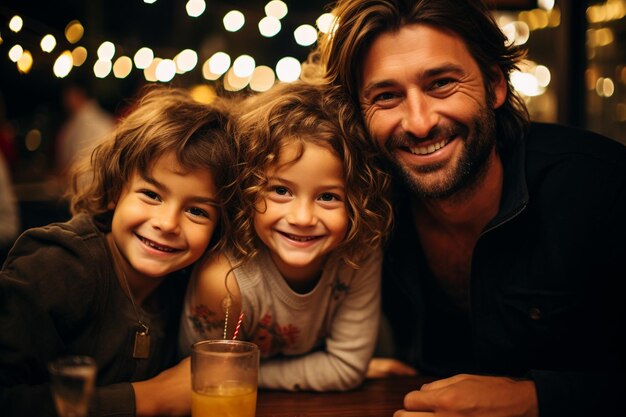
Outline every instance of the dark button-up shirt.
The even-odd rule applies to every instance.
[[[385,255],[383,283],[384,311],[392,325],[398,357],[430,375],[448,376],[462,372],[532,378],[536,385],[541,417],[563,416],[615,415],[624,408],[618,402],[625,392],[626,318],[624,296],[626,277],[626,147],[614,141],[588,132],[547,124],[533,124],[526,136],[508,155],[503,155],[504,183],[499,212],[482,233],[472,254],[468,313],[460,312],[438,286],[427,264],[412,222],[406,191],[399,190],[395,202],[396,214],[395,229]]]

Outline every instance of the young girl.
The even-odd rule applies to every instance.
[[[236,134],[242,168],[239,177],[238,207],[233,214],[233,230],[230,251],[212,257],[200,266],[187,294],[181,332],[181,349],[187,352],[194,341],[209,338],[236,338],[249,340],[259,345],[262,357],[259,382],[261,387],[292,390],[347,390],[361,384],[375,345],[379,320],[380,244],[390,222],[391,210],[386,198],[387,178],[373,163],[373,156],[366,149],[356,116],[339,92],[312,85],[296,83],[277,86],[247,103],[237,125]]]
[[[146,381],[175,363],[178,328],[187,278],[184,270],[203,256],[215,243],[216,230],[224,226],[221,206],[235,160],[232,139],[226,134],[227,112],[195,102],[184,92],[173,89],[156,89],[147,93],[119,125],[112,136],[97,146],[87,167],[76,172],[75,177],[88,182],[81,188],[75,180],[71,202],[73,217],[70,221],[28,230],[16,242],[0,274],[0,409],[3,416],[55,416],[46,367],[48,362],[62,355],[90,355],[98,362],[97,387],[90,415],[148,415],[151,406],[162,412],[168,411],[167,396],[175,387]],[[154,378],[161,381],[174,373],[169,371]],[[163,392],[153,391],[161,385]]]

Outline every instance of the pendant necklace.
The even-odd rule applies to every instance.
[[[130,300],[132,305],[139,328],[135,333],[133,352],[133,358],[140,359],[146,359],[149,357],[150,349],[150,341],[149,328],[141,319],[136,305],[123,267],[120,264],[119,268]],[[117,255],[119,254],[117,247],[114,242],[113,245],[116,252],[116,259],[119,259]]]
[[[137,321],[140,328],[135,333],[133,353],[133,357],[137,359],[146,359],[149,357],[150,347],[150,342],[149,327],[141,321],[136,305],[134,301],[130,287],[127,280],[125,273],[122,268],[122,274],[129,297],[132,304]]]

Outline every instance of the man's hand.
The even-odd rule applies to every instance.
[[[369,363],[366,378],[372,379],[377,378],[382,378],[394,376],[412,376],[417,374],[415,369],[404,363],[395,359],[385,358],[372,358]]]
[[[536,392],[534,382],[527,380],[515,380],[503,377],[482,376],[461,374],[453,377],[422,385],[421,390],[411,392],[404,397],[404,410],[395,411],[394,417],[420,417],[427,416],[450,417],[470,416],[474,417],[538,417],[538,409]]]
[[[191,372],[190,357],[184,359],[178,364],[162,372],[149,380],[131,383],[135,391],[136,417],[153,416],[187,416],[191,414]]]

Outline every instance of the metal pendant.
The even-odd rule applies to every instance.
[[[133,357],[137,359],[146,359],[149,357],[150,349],[150,336],[146,330],[141,331],[137,331],[135,334],[133,354]]]

